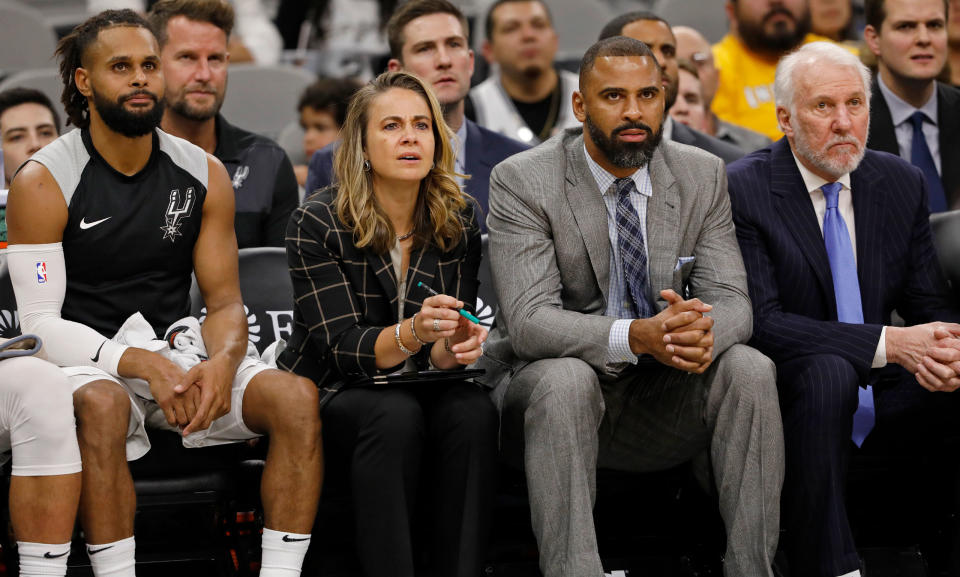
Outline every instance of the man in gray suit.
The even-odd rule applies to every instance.
[[[602,577],[592,515],[597,466],[641,471],[669,468],[709,450],[728,538],[725,575],[769,576],[779,530],[779,501],[783,470],[782,430],[772,362],[743,343],[750,338],[752,319],[744,269],[734,232],[722,160],[699,149],[661,139],[665,103],[659,65],[647,45],[626,37],[615,37],[595,43],[585,54],[572,108],[585,128],[569,129],[532,150],[522,152],[498,165],[491,174],[489,226],[492,273],[500,307],[482,362],[502,415],[503,447],[522,446],[534,528],[540,548],[540,566],[545,577]]]

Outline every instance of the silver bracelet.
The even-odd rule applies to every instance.
[[[400,335],[400,329],[402,321],[396,324],[394,334],[396,343],[400,351],[408,356],[412,356],[417,353],[408,349],[403,345]]]
[[[422,340],[418,335],[415,329],[415,320],[419,312],[415,312],[411,318],[411,332],[416,341],[422,346],[426,346],[428,343]]]

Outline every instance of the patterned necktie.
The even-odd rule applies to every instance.
[[[826,210],[823,223],[823,236],[832,274],[838,318],[839,322],[863,324],[862,304],[855,258],[847,226],[838,208],[839,193],[842,187],[840,183],[835,182],[826,184],[821,187],[826,201]],[[869,385],[866,389],[859,388],[859,405],[854,416],[852,439],[859,448],[875,424],[875,412],[872,389]]]
[[[647,258],[640,220],[630,200],[630,193],[636,190],[634,181],[629,178],[620,178],[614,182],[618,195],[616,214],[616,222],[618,238],[618,247],[628,294],[633,305],[637,318],[646,318],[652,316],[653,309],[648,300],[646,294],[648,281],[647,276]]]
[[[923,172],[927,184],[928,194],[928,205],[931,213],[947,211],[947,206],[944,189],[932,155],[923,132],[923,125],[926,118],[925,114],[918,110],[911,115],[910,120],[913,126],[913,132],[911,148],[911,163]]]

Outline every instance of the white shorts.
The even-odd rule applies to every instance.
[[[146,432],[147,428],[180,432],[180,427],[170,425],[158,404],[152,397],[145,382],[139,379],[117,378],[93,366],[63,367],[74,392],[90,382],[101,380],[114,382],[123,387],[131,401],[130,419],[126,442],[126,455],[128,461],[136,460],[146,454],[151,446]],[[234,443],[262,436],[252,431],[244,424],[242,416],[242,402],[247,385],[257,374],[271,367],[259,360],[248,356],[241,361],[232,384],[230,412],[215,420],[208,429],[194,432],[181,439],[184,447],[193,448]]]

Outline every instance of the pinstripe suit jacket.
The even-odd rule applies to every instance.
[[[484,361],[487,385],[496,387],[507,381],[510,370],[536,359],[570,357],[580,358],[602,373],[613,370],[607,363],[609,333],[614,319],[605,315],[609,284],[610,245],[604,201],[586,162],[581,128],[571,128],[531,150],[519,153],[498,165],[491,174],[490,211],[488,218],[491,271],[499,306],[496,326],[489,337],[485,354],[506,364]],[[692,296],[714,305],[716,357],[736,342],[746,342],[750,335],[751,311],[746,288],[746,279],[732,223],[723,161],[703,150],[664,140],[653,154],[649,167],[653,193],[647,204],[647,243],[652,294],[669,287],[680,293],[687,286]],[[695,256],[695,261],[677,269],[680,256]],[[666,303],[657,296],[655,307],[663,309]]]
[[[776,362],[814,354],[837,354],[849,361],[866,382],[883,325],[889,325],[892,311],[896,309],[909,325],[937,320],[956,320],[960,318],[949,296],[938,263],[930,231],[924,181],[920,170],[891,154],[869,150],[856,170],[850,174],[855,220],[857,263],[864,319],[864,325],[838,323],[832,276],[823,238],[814,209],[786,138],[729,165],[729,188],[737,234],[746,267],[754,313],[753,345]]]
[[[321,386],[338,379],[352,380],[376,374],[374,346],[381,329],[397,322],[398,284],[389,254],[381,255],[355,246],[352,234],[338,219],[333,198],[336,190],[328,187],[311,196],[293,213],[287,229],[286,248],[294,292],[294,329],[286,348],[278,358],[278,366],[309,378]],[[428,293],[416,285],[420,281],[437,291],[461,299],[471,311],[476,301],[481,245],[480,233],[473,211],[469,207],[461,217],[465,224],[463,236],[457,246],[443,254],[432,244],[412,252],[407,276],[407,290],[403,317],[408,318],[420,309]],[[415,358],[420,367],[426,367],[430,347],[425,345]]]

